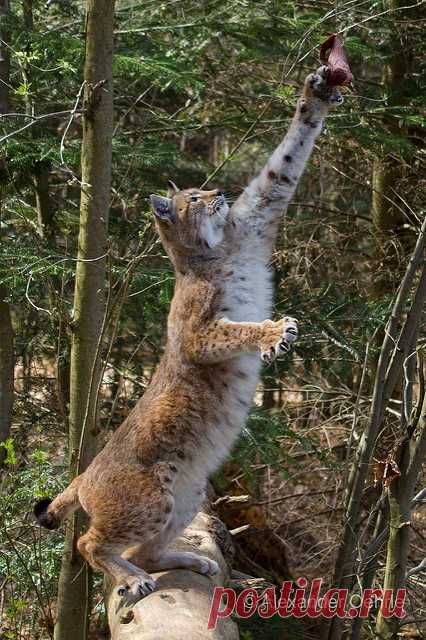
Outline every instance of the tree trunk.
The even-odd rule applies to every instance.
[[[9,0],[0,0],[0,113],[3,114],[9,112],[9,86],[10,64],[10,53],[7,44],[9,41],[9,30],[8,23],[10,7]]]
[[[12,418],[12,412],[14,392],[14,367],[15,363],[14,350],[14,335],[11,318],[10,304],[6,302],[7,288],[0,284],[0,442],[4,442],[9,436]],[[10,57],[8,44],[9,38],[9,31],[7,23],[10,9],[9,0],[0,0],[0,114],[9,112],[9,91]],[[0,467],[5,457],[5,450],[0,448]],[[0,209],[2,194],[0,192]]]
[[[86,34],[85,90],[82,156],[82,186],[80,208],[80,228],[74,304],[74,330],[71,348],[69,442],[70,466],[70,479],[83,471],[94,457],[97,428],[96,399],[100,373],[100,346],[105,307],[104,299],[107,241],[107,229],[110,198],[113,101],[112,67],[113,47],[113,0],[87,0]],[[57,622],[55,628],[55,640],[82,640],[87,638],[87,631],[90,596],[90,576],[86,564],[76,551],[76,543],[83,525],[83,516],[80,511],[67,528],[64,553],[59,582]]]
[[[50,166],[48,162],[40,161],[34,166],[33,173],[33,182],[35,191],[38,229],[40,236],[52,244],[54,239],[53,218],[53,209],[49,189]]]
[[[371,214],[376,247],[375,254],[374,277],[372,279],[372,295],[376,298],[388,293],[393,293],[400,279],[397,275],[405,261],[404,256],[409,250],[412,236],[404,227],[409,211],[398,196],[399,186],[404,173],[404,161],[393,153],[389,153],[375,158],[373,165]],[[389,97],[388,105],[401,106],[407,102],[407,96],[403,94],[407,86],[406,78],[411,66],[409,39],[409,26],[399,26],[393,30],[391,46],[393,52],[384,70],[383,81]],[[385,116],[385,122],[388,129],[400,135],[405,131],[398,126],[397,120],[393,117]],[[401,0],[388,0],[389,9],[396,11],[402,4]]]
[[[389,534],[387,548],[385,574],[383,589],[392,589],[394,598],[398,589],[405,587],[406,564],[408,555],[410,535],[410,506],[412,498],[408,497],[404,487],[405,477],[390,485],[388,494],[390,508],[389,527]],[[399,621],[398,617],[384,618],[379,611],[376,627],[377,637],[385,640],[398,640]]]
[[[397,589],[402,589],[406,587],[407,566],[411,529],[411,514],[416,483],[423,464],[426,452],[426,396],[421,399],[421,414],[417,430],[417,437],[406,438],[402,444],[400,455],[401,459],[400,464],[401,477],[390,485],[388,497],[390,510],[389,531],[384,582],[383,589],[392,589],[395,596]],[[381,610],[378,616],[376,627],[376,635],[383,640],[396,640],[400,637],[399,628],[399,619],[395,617],[383,617]]]
[[[220,573],[213,577],[204,576],[194,572],[181,569],[154,574],[157,580],[158,587],[156,591],[140,601],[129,611],[116,610],[119,600],[115,593],[110,596],[108,607],[108,616],[112,640],[239,640],[238,627],[231,618],[218,620],[216,630],[208,630],[207,627],[214,586],[222,586],[229,578],[229,571],[224,555],[229,547],[229,535],[219,519],[200,512],[178,540],[172,545],[176,549],[196,552],[216,560],[220,567]]]
[[[9,304],[4,300],[5,292],[4,287],[0,286],[0,442],[4,442],[8,438],[10,431],[12,419],[12,412],[14,392],[14,335]],[[0,468],[5,457],[5,451],[2,447],[0,450]]]

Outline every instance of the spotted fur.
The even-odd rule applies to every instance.
[[[114,580],[120,595],[128,601],[135,601],[153,590],[156,582],[147,571],[183,567],[211,574],[219,569],[213,561],[193,554],[169,553],[166,548],[192,519],[204,500],[207,477],[224,461],[244,425],[258,381],[262,360],[268,362],[286,353],[297,336],[297,322],[288,316],[274,322],[268,319],[272,306],[272,288],[269,264],[280,220],[293,194],[330,106],[341,103],[340,94],[326,87],[322,69],[308,77],[290,129],[259,175],[255,177],[230,210],[220,191],[180,190],[171,182],[168,197],[150,196],[158,231],[176,270],[176,285],[168,320],[166,350],[151,383],[141,400],[84,473],[77,477],[61,495],[36,506],[35,513],[41,524],[53,528],[80,506],[90,515],[90,528],[78,541],[78,550],[94,568],[108,573]]]

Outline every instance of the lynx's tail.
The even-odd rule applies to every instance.
[[[58,528],[62,522],[81,506],[78,497],[78,491],[82,478],[82,474],[74,479],[66,489],[54,499],[44,498],[38,501],[34,506],[33,512],[35,517],[40,525],[48,529],[53,530]]]

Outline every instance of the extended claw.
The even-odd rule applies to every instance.
[[[154,591],[156,587],[156,584],[154,579],[150,577],[131,577],[126,584],[120,585],[117,589],[117,595],[121,598],[123,606],[124,605],[134,604]]]
[[[286,353],[290,351],[291,349],[291,347],[287,341],[283,339],[278,345],[278,350],[284,352],[282,353]]]

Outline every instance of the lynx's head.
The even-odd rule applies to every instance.
[[[225,224],[229,210],[228,205],[223,194],[219,190],[205,191],[198,189],[188,189],[180,191],[173,182],[169,182],[168,197],[150,195],[151,204],[162,240],[168,250],[171,250],[173,254],[196,255],[206,255],[223,240]]]

